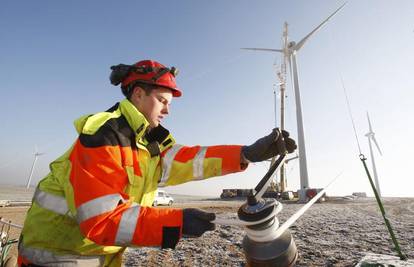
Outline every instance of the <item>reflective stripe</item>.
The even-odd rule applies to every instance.
[[[169,177],[174,159],[179,150],[184,146],[176,144],[169,149],[163,158],[162,169],[163,167],[161,179],[159,185],[160,183],[160,186],[164,185],[167,181]]]
[[[193,161],[193,172],[194,180],[199,180],[204,178],[203,174],[204,170],[204,166],[203,165],[207,149],[207,147],[201,147],[201,148],[196,155]]]
[[[124,200],[120,194],[110,194],[112,195],[107,195],[100,197],[94,199],[84,203],[77,208],[77,218],[78,224],[86,220],[101,214],[112,211],[116,208],[120,201],[124,203]]]
[[[99,255],[88,256],[67,254],[63,255],[57,255],[47,250],[28,247],[23,246],[22,242],[19,242],[19,255],[25,258],[33,264],[44,266],[57,266],[64,267],[87,266],[103,266],[105,259],[104,255],[99,256]]]
[[[37,187],[34,196],[34,201],[36,201],[39,206],[43,208],[54,212],[62,215],[66,215],[69,211],[69,209],[65,198],[60,196],[54,195],[53,194],[42,191],[38,188]]]
[[[140,208],[141,207],[134,203],[131,207],[123,212],[118,228],[118,229],[115,240],[115,245],[122,246],[127,246],[131,244],[136,227],[137,222],[139,217]]]

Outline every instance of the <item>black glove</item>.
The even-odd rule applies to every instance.
[[[280,133],[279,129],[275,128],[270,134],[257,140],[253,145],[247,146],[242,147],[242,151],[243,155],[248,161],[253,162],[257,162],[266,160],[271,158],[279,154],[292,153],[297,147],[295,141],[289,137],[289,132],[282,130],[282,133]]]
[[[209,231],[215,230],[215,224],[210,222],[215,219],[215,213],[208,213],[203,211],[199,209],[191,208],[187,208],[183,210],[183,228],[182,232],[184,236],[191,237],[200,237],[204,232]]]

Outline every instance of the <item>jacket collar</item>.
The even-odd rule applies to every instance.
[[[149,123],[144,116],[128,99],[125,99],[119,103],[119,108],[121,112],[125,117],[128,123],[135,133],[138,140],[142,138],[148,130],[149,128]]]
[[[175,144],[175,139],[171,135],[168,130],[160,125],[153,129],[150,133],[149,123],[144,116],[129,100],[126,99],[120,102],[119,107],[120,112],[124,115],[128,123],[135,133],[136,135],[136,141],[142,144],[148,148],[151,147],[156,149],[150,149],[151,156],[154,156],[152,152],[157,151],[155,154],[161,153],[167,149]]]

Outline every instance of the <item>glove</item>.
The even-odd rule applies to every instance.
[[[191,237],[200,237],[204,232],[209,231],[215,230],[215,224],[210,222],[215,219],[215,213],[208,213],[203,211],[199,209],[191,208],[187,208],[183,210],[183,228],[182,232],[184,236]]]
[[[289,137],[289,132],[282,130],[282,133],[280,133],[279,129],[275,128],[270,134],[257,140],[256,142],[249,146],[242,146],[242,154],[248,161],[253,162],[257,162],[266,160],[271,158],[279,154],[292,153],[297,147],[295,141]]]

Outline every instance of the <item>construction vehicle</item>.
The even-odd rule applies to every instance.
[[[250,193],[251,190],[249,189],[223,189],[223,190],[220,196],[221,199],[238,198],[243,197],[247,197]]]
[[[11,205],[11,201],[9,200],[0,200],[0,207],[6,207]]]

